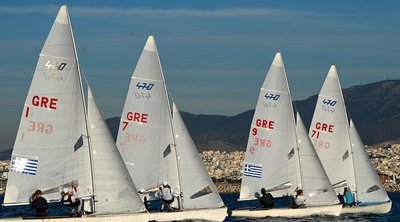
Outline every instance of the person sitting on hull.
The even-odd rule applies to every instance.
[[[262,196],[260,198],[260,202],[263,207],[263,208],[268,209],[270,209],[274,207],[273,197],[268,191],[268,194],[264,188],[262,188],[261,191]]]
[[[161,207],[160,212],[163,212],[164,210],[166,204],[168,208],[168,211],[172,211],[171,205],[174,201],[174,194],[173,190],[169,185],[167,181],[164,181],[160,187],[159,188],[161,195]]]
[[[301,189],[296,188],[295,193],[295,195],[291,195],[292,199],[292,208],[304,208],[305,206],[305,200],[303,190]]]
[[[40,190],[36,190],[31,199],[31,208],[34,209],[35,209],[35,217],[46,217],[47,215],[48,205],[47,200],[43,197],[42,196],[42,191]]]
[[[81,211],[80,207],[81,205],[81,201],[73,195],[73,191],[72,190],[68,188],[64,188],[62,193],[62,197],[61,201],[65,206],[70,207],[71,207],[71,212],[70,216],[73,217],[75,216],[75,208],[78,208],[77,215],[79,217],[81,217]]]
[[[343,207],[353,207],[355,204],[354,197],[350,189],[351,188],[346,187],[345,186],[343,195],[344,197],[344,202]]]
[[[141,188],[143,189],[138,190],[140,191],[138,192],[141,199],[144,204],[147,211],[149,211],[149,206],[148,195],[145,189]]]

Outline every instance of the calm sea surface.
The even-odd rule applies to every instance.
[[[377,221],[381,222],[398,221],[400,222],[400,193],[389,193],[390,198],[393,202],[392,209],[390,213],[383,215],[350,215],[335,217],[313,217],[297,219],[271,218],[256,219],[236,218],[229,218],[225,221],[299,221],[303,222],[314,221],[344,221],[348,222],[355,221],[359,222],[364,221]],[[27,217],[34,216],[34,211],[28,206],[8,207],[0,206],[0,218],[19,217]],[[232,208],[238,208],[259,206],[258,201],[236,202],[240,194],[221,194],[222,197],[227,207]],[[70,211],[69,212],[69,208],[65,207],[60,203],[50,203],[49,215],[53,216],[68,215]],[[275,206],[278,207],[286,206],[289,203],[287,199],[282,198],[275,201]],[[0,196],[0,202],[3,203],[3,196]]]

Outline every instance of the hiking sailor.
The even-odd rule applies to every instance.
[[[73,191],[69,188],[64,188],[62,192],[62,197],[61,202],[66,206],[71,207],[71,212],[70,216],[73,217],[75,216],[75,208],[78,208],[77,215],[79,217],[81,217],[81,211],[80,207],[81,205],[81,201],[75,196],[74,195]]]
[[[343,195],[344,197],[344,202],[343,207],[351,207],[355,205],[354,197],[350,189],[351,188],[346,187],[345,186]]]
[[[273,197],[269,192],[267,193],[264,187],[263,189],[262,187],[261,192],[262,196],[260,198],[260,203],[261,203],[263,208],[268,209],[270,209],[274,207],[273,198]]]
[[[148,205],[149,203],[148,198],[148,194],[145,189],[141,188],[143,189],[138,190],[140,191],[138,192],[141,199],[145,206],[146,210],[150,211],[149,210]]]
[[[34,194],[32,195],[31,204],[31,208],[34,209],[35,209],[35,216],[38,217],[43,217],[47,216],[48,205],[47,200],[43,197],[42,196],[42,191],[40,190],[36,190]]]
[[[174,199],[174,194],[173,190],[169,185],[167,181],[164,181],[160,187],[159,188],[161,195],[161,200],[162,202],[160,212],[163,212],[166,204],[168,207],[168,211],[172,211],[171,204],[173,203]]]
[[[296,188],[295,193],[295,195],[291,195],[292,197],[293,202],[292,204],[292,208],[301,208],[305,207],[305,199],[303,194],[303,190],[301,189]]]

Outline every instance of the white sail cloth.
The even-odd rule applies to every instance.
[[[181,182],[182,186],[181,188],[183,196],[183,205],[185,209],[219,208],[224,206],[223,202],[200,157],[197,149],[185,125],[177,107],[173,102],[173,125],[178,156]]]
[[[12,154],[11,167],[4,204],[26,204],[34,191],[40,189],[45,193],[44,197],[49,200],[60,200],[60,190],[65,186],[69,186],[70,181],[78,181],[80,189],[80,196],[92,196],[92,187],[89,156],[86,128],[85,124],[83,100],[80,77],[72,32],[70,26],[70,22],[66,6],[62,6],[57,16],[41,52],[26,100]]]
[[[174,119],[172,115],[167,90],[154,38],[150,36],[147,41],[132,77],[121,119],[117,141],[117,146],[138,189],[153,189],[166,180],[172,188],[176,196],[182,196],[181,209],[194,209],[219,207],[224,206],[214,185],[206,172],[197,152],[177,109],[174,112]],[[159,198],[154,193],[150,193],[151,198]]]
[[[140,198],[133,182],[112,137],[108,127],[105,122],[97,106],[91,91],[89,87],[88,92],[88,121],[90,137],[90,142],[93,154],[93,167],[95,182],[95,207],[97,214],[109,214],[139,212],[145,211],[145,208]]]
[[[334,188],[338,193],[342,193],[345,186],[348,186],[355,193],[356,201],[361,202],[380,202],[389,201],[387,194],[382,185],[371,163],[356,129],[352,121],[349,122],[339,78],[336,67],[333,64],[330,68],[319,95],[310,128],[309,135]]]
[[[244,170],[240,194],[240,200],[254,199],[259,197],[261,188],[265,188],[269,192],[275,197],[291,194],[297,187],[304,190],[304,194],[307,200],[307,205],[326,205],[339,203],[337,198],[310,142],[305,133],[304,127],[299,115],[297,119],[297,127],[295,123],[293,107],[281,53],[277,53],[268,72],[260,92],[256,108],[251,127],[244,163]]]

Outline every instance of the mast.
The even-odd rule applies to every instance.
[[[341,92],[340,95],[343,102],[344,112],[346,129],[347,133],[347,136],[349,140],[349,161],[351,161],[352,168],[351,171],[352,176],[354,179],[354,184],[351,184],[354,186],[355,190],[355,200],[356,204],[358,202],[358,198],[357,181],[355,174],[355,166],[353,156],[353,150],[352,143],[350,135],[349,123],[347,113],[347,111],[343,94],[340,81],[338,76],[338,83],[340,91]],[[335,66],[335,69],[337,73],[336,65],[332,65]]]
[[[294,118],[291,118],[293,127],[293,131],[295,136],[296,143],[296,147],[293,147],[293,148],[297,154],[297,158],[298,174],[300,177],[300,182],[299,186],[301,189],[305,189],[303,187],[303,177],[300,160],[300,151],[298,143],[298,137],[296,131],[296,124],[294,112],[293,104],[292,100],[289,86],[286,74],[286,70],[285,73],[284,71],[285,75],[288,92],[288,96],[290,105],[291,116]],[[279,49],[278,52],[279,53],[280,53]],[[282,62],[283,64],[283,59]],[[285,70],[284,66],[283,67]],[[297,110],[296,113],[297,115]]]
[[[94,213],[95,211],[95,192],[94,177],[93,162],[91,145],[89,132],[88,123],[87,112],[84,94],[81,72],[79,63],[77,53],[73,31],[70,18],[68,11],[67,5],[65,5],[67,13],[71,34],[73,45],[74,52],[79,78],[80,87],[81,91],[83,107],[85,124],[86,131],[88,142],[89,159],[91,172],[92,188],[93,208]]]
[[[178,176],[179,192],[179,198],[180,196],[182,191],[182,185],[180,172],[179,165],[179,160],[177,150],[176,140],[175,137],[175,133],[172,121],[172,116],[171,105],[169,99],[169,94],[166,85],[162,67],[158,53],[158,49],[157,51],[157,58],[159,61],[160,68],[163,81],[163,85],[164,91],[166,96],[167,104],[169,119],[169,123],[171,128],[173,141],[174,144],[172,144],[175,152],[175,156],[176,162],[175,160],[177,171]],[[183,209],[182,203],[179,202],[179,208],[182,209]],[[154,45],[155,45],[154,35],[153,37]],[[180,198],[178,199],[181,200]]]

